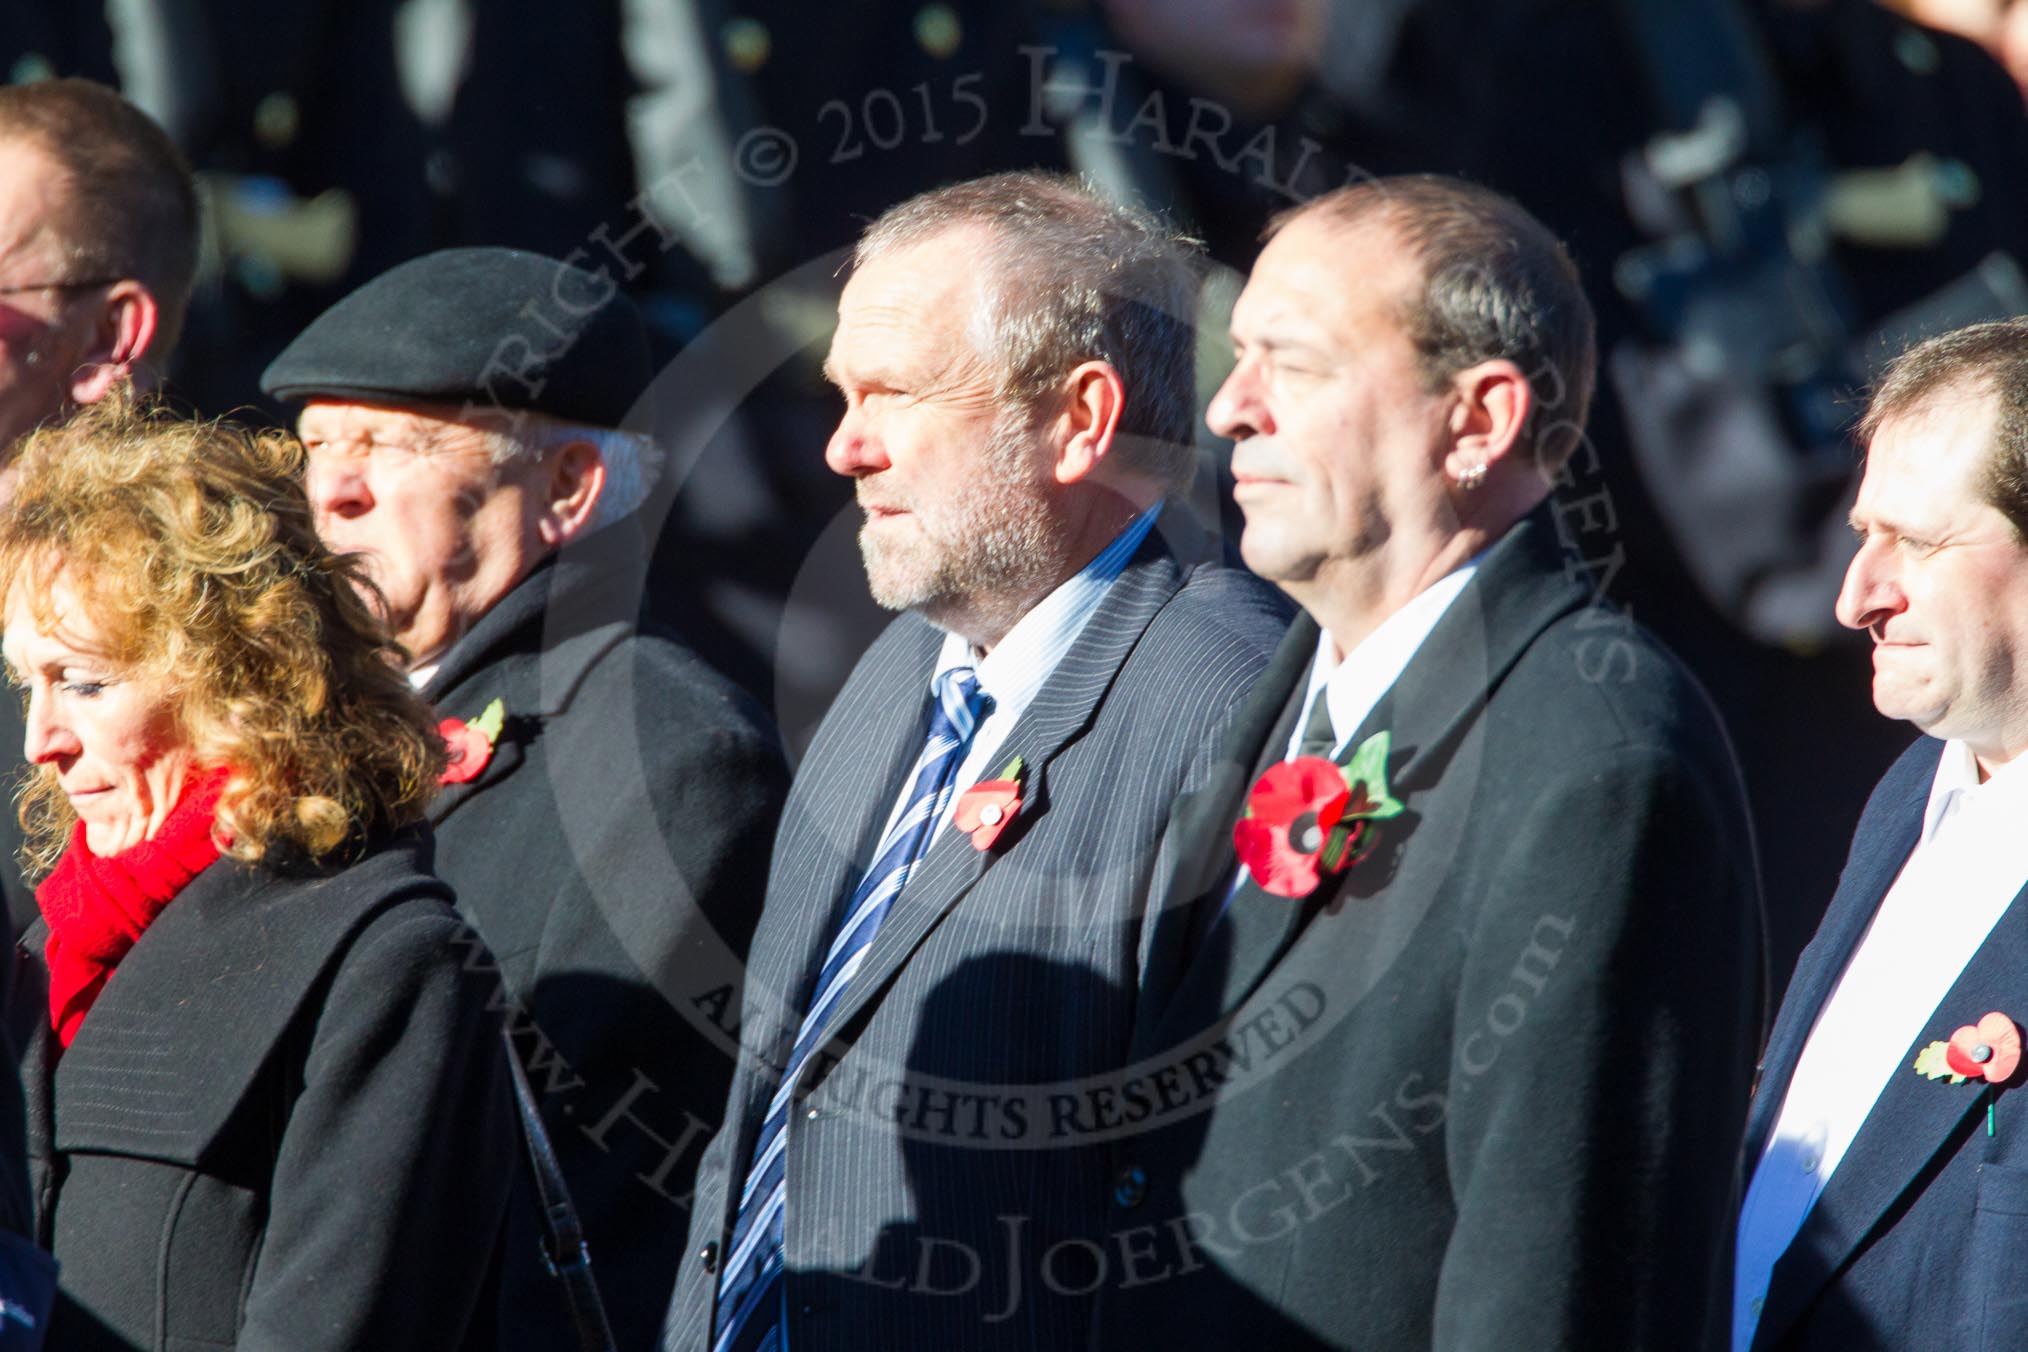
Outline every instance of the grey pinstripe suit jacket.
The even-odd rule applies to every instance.
[[[787,1330],[796,1348],[1065,1347],[1081,1340],[1089,1317],[1082,1236],[1099,1232],[1111,1187],[1103,1145],[1088,1140],[1078,1080],[1118,1064],[1128,1043],[1142,938],[1141,909],[1172,800],[1203,779],[1225,729],[1286,628],[1290,612],[1278,592],[1236,568],[1180,565],[1158,533],[1150,535],[1008,738],[999,762],[1020,754],[1027,766],[1023,809],[992,850],[981,853],[957,830],[942,829],[890,913],[831,1026],[832,1044],[806,1067],[788,1123]],[[716,1269],[757,1132],[842,904],[862,873],[926,729],[928,681],[943,635],[914,615],[899,618],[864,656],[820,728],[789,796],[751,959],[740,1032],[742,1051],[722,1129],[699,1166],[689,1248],[664,1333],[665,1348],[707,1347]]]

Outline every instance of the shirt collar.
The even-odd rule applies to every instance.
[[[1475,574],[1484,553],[1476,555],[1427,588],[1385,620],[1340,661],[1337,657],[1337,647],[1328,630],[1321,631],[1304,704],[1307,710],[1320,687],[1325,687],[1337,751],[1362,723],[1400,675],[1440,619]]]
[[[948,632],[929,682],[933,691],[944,672],[961,667],[975,667],[981,690],[993,698],[995,716],[1024,708],[1070,647],[1154,525],[1162,507],[1160,502],[1135,518],[1098,555],[1024,614],[983,660],[966,639]]]
[[[2000,768],[1982,783],[1975,755],[1966,743],[1952,738],[1943,747],[1924,814],[1922,840],[1927,842],[1946,818],[1954,812],[1966,809],[1975,801],[1981,804],[2028,795],[2028,776],[2019,768],[2024,756]]]

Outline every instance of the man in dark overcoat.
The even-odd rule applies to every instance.
[[[1244,558],[1305,608],[1237,725],[1218,775],[1172,817],[1178,865],[1166,879],[1128,1067],[1111,1096],[1131,1129],[1115,1134],[1111,1229],[1099,1293],[1098,1346],[1452,1349],[1691,1347],[1724,1267],[1728,1186],[1757,1047],[1761,979],[1752,837],[1723,728],[1692,679],[1645,633],[1598,602],[1586,579],[1606,522],[1582,496],[1593,453],[1580,436],[1594,368],[1591,316],[1569,261],[1552,236],[1510,200],[1450,179],[1377,179],[1318,199],[1278,223],[1232,315],[1236,367],[1209,407],[1211,428],[1231,438]]]
[[[685,1229],[691,1174],[721,1110],[732,1046],[711,1018],[735,999],[786,775],[767,717],[670,634],[637,626],[645,545],[632,514],[648,493],[660,456],[651,439],[625,426],[650,377],[639,315],[610,277],[519,250],[447,249],[393,268],[326,311],[266,371],[263,388],[275,398],[307,401],[297,425],[308,452],[308,492],[327,543],[363,553],[419,684],[443,716],[455,759],[433,811],[437,868],[497,960],[512,1033],[583,1219],[600,1290],[622,1348],[651,1340]],[[541,1265],[531,1211],[517,1207],[503,1289],[503,1334],[522,1346],[565,1346],[558,1292]]]

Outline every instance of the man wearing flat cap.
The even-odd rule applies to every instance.
[[[642,322],[610,279],[534,253],[466,247],[415,258],[368,283],[315,320],[263,374],[267,394],[305,402],[297,427],[308,451],[307,490],[323,536],[334,548],[363,554],[419,685],[442,713],[455,756],[433,814],[438,868],[499,965],[513,1034],[580,1212],[618,1347],[648,1345],[685,1232],[691,1175],[722,1105],[732,1063],[709,1015],[735,996],[786,779],[776,739],[763,713],[671,636],[636,625],[646,548],[633,514],[652,487],[657,449],[627,422],[651,379]],[[532,1208],[518,1208],[502,1285],[503,1346],[572,1346],[557,1285],[542,1271]]]

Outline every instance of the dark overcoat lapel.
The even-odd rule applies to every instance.
[[[1540,508],[1485,553],[1478,572],[1443,615],[1390,691],[1380,699],[1342,751],[1341,763],[1380,730],[1390,733],[1389,783],[1399,798],[1427,786],[1515,660],[1545,628],[1593,600],[1587,587],[1565,575],[1553,520]],[[1170,907],[1163,926],[1201,933],[1210,926],[1202,908],[1221,908],[1234,868],[1230,833],[1257,774],[1280,758],[1299,717],[1320,630],[1314,618],[1300,615],[1234,732],[1218,778],[1176,817],[1178,837],[1188,843],[1170,880],[1170,895],[1195,895],[1190,907]],[[1332,904],[1347,880],[1342,874],[1299,902],[1270,894],[1250,882],[1234,894],[1222,920],[1227,940],[1215,961],[1190,962],[1178,975],[1173,1002],[1153,991],[1149,1006],[1155,1020],[1136,1041],[1141,1050],[1169,1045],[1242,1005],[1317,914]],[[1163,935],[1157,945],[1170,950],[1175,941]]]
[[[134,1155],[196,1168],[203,1163],[325,966],[350,935],[387,906],[420,894],[449,901],[449,888],[422,876],[405,892],[354,885],[358,880],[427,872],[427,847],[415,842],[367,861],[339,887],[309,881],[279,885],[273,875],[225,860],[205,871],[161,915],[115,972],[51,1075],[44,968],[23,963],[24,988],[13,1000],[36,1172],[46,1169],[50,1150]],[[47,944],[47,924],[39,920],[20,941],[37,953]],[[52,1119],[52,1091],[68,1105],[60,1123]],[[179,1074],[164,1078],[151,1068],[173,1061]]]
[[[48,1026],[46,964],[28,960],[7,1017],[23,1037],[39,1239],[63,1261],[63,1292],[50,1326],[50,1347],[347,1346],[379,1348],[493,1346],[491,1321],[472,1318],[492,1279],[517,1140],[496,1027],[469,964],[485,955],[450,910],[448,889],[430,875],[426,833],[413,831],[338,872],[216,862],[185,887],[120,962],[62,1055]],[[48,937],[40,922],[23,941],[32,954]]]
[[[1405,811],[1379,825],[1373,854],[1299,900],[1236,888],[1232,827],[1260,768],[1284,755],[1318,637],[1313,622],[1292,630],[1203,793],[1171,818],[1158,941],[1133,1032],[1128,1088],[1160,1107],[1114,1150],[1116,1225],[1205,1235],[1158,1249],[1176,1280],[1140,1292],[1124,1281],[1100,1293],[1101,1343],[1127,1346],[1255,1341],[1276,1347],[1679,1346],[1694,1340],[1715,1286],[1758,1023],[1751,838],[1723,730],[1692,681],[1659,645],[1595,596],[1546,503],[1494,543],[1382,698],[1344,741],[1346,756],[1382,731],[1389,735],[1388,787]]]
[[[1196,898],[1230,879],[1228,855],[1224,851],[1251,784],[1281,754],[1302,714],[1302,697],[1314,659],[1319,626],[1307,614],[1299,614],[1225,737],[1219,761],[1203,788],[1182,795],[1172,809],[1168,833],[1182,843],[1166,879],[1157,879],[1156,897]],[[1220,889],[1208,905],[1171,908],[1175,913],[1152,918],[1137,1012],[1136,1027],[1150,1028],[1165,1008],[1224,894]]]

